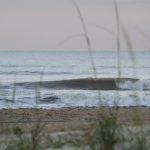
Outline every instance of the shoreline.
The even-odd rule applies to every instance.
[[[46,124],[48,131],[50,132],[74,130],[84,130],[88,128],[95,123],[100,119],[100,115],[98,115],[102,113],[104,114],[108,114],[110,108],[115,114],[116,110],[115,107],[101,107],[102,108],[94,107],[65,107],[67,108],[51,109],[29,109],[31,108],[25,109],[1,109],[0,112],[0,133],[5,133],[9,130],[16,126],[18,126],[24,130],[30,130],[40,119],[40,123]],[[149,125],[150,121],[150,107],[140,106],[134,107],[130,106],[132,107],[118,107],[117,111],[117,116],[119,123],[123,124],[124,125],[132,125],[135,118],[141,120],[143,125]]]

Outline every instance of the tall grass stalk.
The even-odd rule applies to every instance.
[[[97,73],[94,60],[93,54],[92,50],[90,37],[89,37],[87,29],[84,18],[82,14],[78,5],[75,0],[72,0],[72,2],[78,14],[82,27],[83,31],[87,46],[90,57],[90,59],[94,75],[95,78],[97,78]]]
[[[57,49],[61,46],[66,42],[69,40],[80,37],[84,37],[84,34],[73,34],[75,35],[71,35],[66,37],[58,43],[54,49]]]
[[[84,18],[78,5],[75,0],[72,0],[72,2],[76,10],[80,20],[83,31],[87,46],[90,58],[90,60],[92,67],[95,80],[96,79],[98,78],[97,72],[96,70],[96,66],[94,60],[93,52],[92,49],[91,42],[88,32]],[[98,97],[100,104],[101,105],[102,105],[101,96],[101,94],[99,90],[98,92]]]
[[[128,49],[128,52],[133,65],[133,74],[136,78],[137,75],[136,70],[136,60],[135,55],[133,50],[133,46],[131,40],[131,39],[127,30],[123,25],[122,27],[122,31],[124,39],[125,42]],[[137,110],[136,106],[135,108],[133,108],[133,114],[134,112],[133,118],[133,122],[135,125],[139,125],[142,126],[142,118],[140,112],[140,110]],[[134,102],[137,107],[138,106],[140,101],[139,95],[137,91],[135,90],[137,89],[133,89],[133,92],[136,97],[135,96],[135,100]]]
[[[121,66],[121,60],[120,62],[121,58],[120,57],[121,53],[121,49],[120,34],[120,21],[119,12],[118,5],[116,1],[117,0],[114,0],[115,15],[116,19],[116,25],[117,29],[116,40],[117,44],[116,42],[117,48],[117,59],[118,73],[118,78],[122,77],[121,76],[121,69],[120,64]]]
[[[41,88],[43,80],[44,73],[45,67],[43,67],[42,71],[40,73],[40,79],[38,84],[37,82],[37,85],[35,87],[35,92],[36,104],[38,104],[41,99]]]
[[[89,24],[89,26],[102,30],[108,33],[114,37],[115,36],[117,36],[115,32],[105,27],[95,24]]]
[[[40,94],[39,85],[36,84],[35,87],[35,94],[36,106],[38,104],[41,96]]]
[[[54,49],[57,49],[65,43],[70,40],[75,39],[73,38],[84,37],[85,38],[84,34],[85,35],[84,33],[79,33],[81,34],[76,34],[70,35],[64,38],[64,39],[57,43],[57,44]],[[116,36],[116,33],[109,29],[105,27],[99,25],[93,24],[88,24],[89,27],[93,27],[107,32],[108,33],[113,36]]]
[[[13,104],[15,102],[16,94],[16,88],[17,90],[16,83],[16,77],[13,84],[12,99]]]
[[[136,65],[136,60],[135,55],[133,50],[133,46],[131,40],[131,39],[128,32],[125,27],[122,27],[122,30],[123,36],[125,40],[124,40],[127,46],[130,57],[133,64],[133,67],[137,66]],[[136,76],[136,71],[135,74]]]
[[[117,55],[117,77],[116,84],[118,88],[121,80],[121,78],[120,80],[121,76],[121,35],[120,31],[121,25],[120,19],[119,12],[118,4],[116,0],[113,0],[115,14],[116,24],[116,39]],[[116,96],[116,101],[115,99],[114,104],[116,108],[116,110],[118,109],[117,104],[118,104],[119,96],[119,92],[117,89]],[[116,112],[117,114],[117,111]]]

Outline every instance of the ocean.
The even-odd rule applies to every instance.
[[[100,90],[87,88],[78,87],[74,88],[72,81],[72,79],[78,79],[78,83],[84,79],[90,80],[95,77],[89,54],[87,51],[0,51],[0,108],[55,108],[68,107],[81,106],[94,107],[100,105],[108,106],[112,106],[116,105],[116,100],[118,106],[136,106],[134,105],[150,106],[150,51],[140,51],[134,53],[135,60],[134,62],[128,52],[122,51],[120,60],[121,76],[122,82],[118,84],[118,89],[105,89]],[[117,51],[94,51],[93,54],[94,63],[96,70],[97,74],[97,78],[102,79],[114,79],[118,78]],[[57,88],[49,88],[41,85],[44,81],[44,83],[48,82],[57,84]],[[68,81],[67,84],[70,83],[69,86],[64,85],[59,88],[59,84],[58,83],[63,80]],[[24,86],[28,83],[30,85],[38,83],[38,87],[36,86]],[[39,99],[38,101],[37,94]]]

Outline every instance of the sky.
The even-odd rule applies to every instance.
[[[83,33],[82,25],[77,12],[71,0],[0,0],[0,50],[66,50],[86,50],[87,46]],[[80,10],[84,19],[88,34],[90,38],[91,44],[93,50],[116,50],[116,22],[114,5],[113,0],[76,0],[76,2],[80,8]],[[150,0],[117,0],[119,12],[121,26],[125,29],[134,50],[150,50]],[[121,50],[127,50],[126,41],[123,35],[121,30],[120,36],[121,46]]]

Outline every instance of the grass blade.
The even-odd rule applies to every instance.
[[[125,40],[125,42],[128,48],[128,51],[129,53],[134,66],[135,66],[136,62],[135,56],[134,53],[132,44],[131,39],[128,32],[125,27],[122,27],[122,30],[123,36]]]
[[[92,51],[91,43],[88,33],[84,19],[83,15],[82,14],[78,5],[75,0],[72,0],[72,2],[78,14],[82,27],[84,35],[87,45],[87,46],[89,53],[92,67],[95,79],[96,77],[97,79],[97,74],[95,65]]]
[[[58,48],[68,41],[74,38],[80,37],[84,37],[84,34],[74,34],[76,35],[71,35],[65,38],[58,43],[54,49],[57,49]]]
[[[118,5],[116,1],[117,0],[114,0],[115,15],[116,19],[117,29],[116,40],[117,44],[116,42],[117,46],[117,51],[118,57],[117,55],[118,58],[117,59],[118,73],[118,78],[122,77],[121,76],[121,66],[120,68],[121,63],[120,58],[120,52],[121,54],[120,50],[121,51],[120,36],[120,21],[119,12]]]

